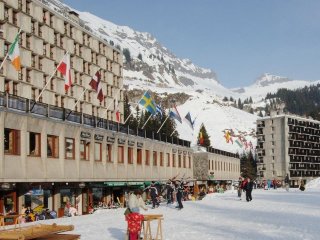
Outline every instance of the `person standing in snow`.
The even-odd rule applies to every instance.
[[[154,182],[152,182],[150,189],[150,194],[152,201],[152,208],[154,209],[156,205],[158,208],[159,204],[157,199],[158,195],[158,191],[156,187]]]
[[[139,190],[135,190],[134,192],[130,194],[129,198],[128,205],[131,211],[131,212],[135,212],[139,213],[141,208],[145,210],[147,210],[147,207],[146,207],[144,202],[141,196],[141,192]]]
[[[286,191],[289,191],[289,175],[287,174],[284,180],[285,184]]]
[[[246,200],[247,202],[252,201],[252,195],[253,183],[249,177],[247,178],[247,182],[245,186],[246,194]]]
[[[166,191],[167,200],[167,204],[169,204],[173,203],[173,195],[174,187],[171,180],[170,180],[166,183],[166,187],[167,193]]]
[[[242,184],[243,180],[242,182],[242,177],[239,177],[238,188],[237,190],[239,199],[241,200],[242,192]]]
[[[184,189],[183,184],[179,181],[177,181],[177,187],[176,185],[177,194],[176,198],[177,198],[178,205],[179,206],[175,207],[181,210],[183,207],[182,200]]]

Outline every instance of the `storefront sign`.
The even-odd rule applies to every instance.
[[[80,137],[83,138],[91,138],[91,133],[87,132],[81,132]]]
[[[114,143],[115,142],[115,138],[110,136],[107,136],[107,142]]]
[[[103,141],[104,136],[99,134],[95,134],[94,137],[95,140],[99,141]]]
[[[118,144],[125,144],[126,140],[124,139],[118,138]]]
[[[39,196],[44,194],[43,189],[33,189],[31,190],[24,195],[32,195],[37,196],[35,195]]]
[[[137,142],[137,146],[138,148],[142,148],[143,146],[143,142]]]
[[[135,141],[133,140],[128,140],[128,145],[130,146],[134,146],[135,145]]]
[[[127,185],[132,186],[137,186],[144,185],[144,182],[128,182]]]
[[[104,185],[111,186],[126,186],[126,182],[104,182]]]

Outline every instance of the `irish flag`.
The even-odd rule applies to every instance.
[[[16,70],[19,71],[21,70],[20,54],[19,47],[19,33],[18,33],[14,41],[11,45],[9,49],[8,56]]]

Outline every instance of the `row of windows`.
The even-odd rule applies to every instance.
[[[240,170],[240,166],[238,164],[225,162],[221,161],[209,160],[209,170],[222,171],[235,172],[239,172]]]
[[[165,157],[165,153],[161,152],[147,150],[137,149],[137,151],[132,147],[127,147],[127,156],[128,164],[134,164],[134,156],[136,153],[137,165],[143,165],[143,158],[142,151],[145,151],[145,165],[149,165],[158,166],[158,162],[160,166],[186,168],[191,168],[191,156],[183,155],[179,154],[177,160],[175,154],[166,153],[166,160]],[[5,154],[20,155],[21,143],[21,134],[19,130],[5,128],[4,133],[4,150]],[[39,157],[41,156],[41,133],[27,132],[27,145],[28,147],[27,152],[28,156]],[[59,136],[47,135],[47,158],[59,158]],[[66,137],[64,143],[65,159],[75,160],[75,139]],[[90,160],[90,146],[91,142],[86,140],[80,140],[80,159],[88,161]],[[102,161],[103,145],[101,142],[94,142],[94,161]],[[118,163],[124,163],[125,159],[125,147],[120,145],[118,146],[117,159]],[[113,161],[112,155],[113,153],[113,144],[107,142],[106,147],[106,157],[108,163]],[[152,162],[150,162],[152,153]]]

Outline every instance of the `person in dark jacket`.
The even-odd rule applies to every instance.
[[[166,184],[166,186],[167,194],[166,192],[167,198],[167,204],[169,204],[173,203],[173,195],[174,187],[170,179]]]
[[[184,187],[182,183],[183,182],[177,181],[177,187],[176,185],[177,194],[176,194],[178,205],[176,208],[182,209],[183,207],[182,200],[184,189]]]
[[[158,191],[156,187],[154,182],[152,182],[150,189],[150,194],[152,201],[152,208],[155,208],[155,206],[159,206],[159,204],[157,200],[158,195]]]
[[[252,195],[253,183],[249,177],[247,178],[247,182],[245,186],[246,194],[246,199],[248,202],[252,200]]]

